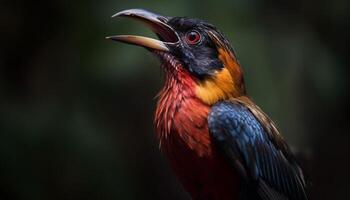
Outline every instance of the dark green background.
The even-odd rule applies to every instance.
[[[312,183],[311,192],[312,199],[348,199],[350,174],[348,117],[349,105],[348,87],[349,83],[349,18],[350,12],[348,0],[309,0],[259,1],[255,0],[173,1],[64,0],[38,1],[2,0],[0,7],[0,199],[8,200],[115,199],[188,199],[169,167],[164,156],[159,152],[152,125],[155,102],[154,98],[162,83],[162,75],[156,58],[142,48],[106,41],[105,36],[117,34],[129,34],[154,35],[138,22],[125,19],[110,19],[111,15],[118,11],[129,8],[144,8],[171,16],[190,16],[204,19],[214,24],[224,32],[236,50],[244,71],[249,94],[276,122],[286,139],[297,153]]]

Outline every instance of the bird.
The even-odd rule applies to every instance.
[[[290,148],[268,115],[263,112],[247,94],[242,69],[235,52],[225,35],[213,25],[201,19],[186,17],[173,17],[165,16],[142,9],[128,9],[117,13],[111,17],[125,17],[140,21],[150,28],[158,37],[157,39],[133,35],[118,35],[106,37],[108,39],[143,47],[159,58],[164,74],[164,85],[159,93],[154,120],[155,129],[161,151],[165,153],[172,169],[192,200],[308,200],[307,187],[302,170]]]

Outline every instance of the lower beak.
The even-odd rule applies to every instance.
[[[116,41],[122,42],[135,45],[142,46],[149,49],[163,51],[169,51],[169,49],[166,45],[166,44],[159,40],[158,40],[151,38],[141,36],[129,35],[119,35],[115,36],[111,36],[105,38],[107,39],[110,39]]]
[[[159,38],[159,40],[151,38],[141,36],[129,35],[123,35],[111,36],[105,38],[117,41],[144,47],[150,50],[169,51],[169,46],[174,44],[179,41],[178,36],[174,30],[167,24],[168,18],[145,10],[139,9],[129,9],[131,10],[126,10],[119,12],[111,17],[129,17],[143,22],[152,29],[152,31],[156,33]]]

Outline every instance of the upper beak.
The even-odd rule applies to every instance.
[[[130,9],[119,12],[111,17],[128,17],[139,20],[143,22],[152,29],[152,31],[156,33],[159,38],[159,40],[151,38],[139,36],[131,35],[123,35],[111,36],[105,38],[135,45],[142,46],[148,49],[153,50],[165,51],[169,51],[169,46],[179,41],[177,33],[167,24],[168,18],[148,11],[140,9]]]

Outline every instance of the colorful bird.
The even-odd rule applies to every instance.
[[[150,27],[158,36],[159,40],[140,36],[128,35],[120,35],[106,38],[144,47],[160,58],[165,75],[164,86],[159,95],[154,121],[161,150],[165,152],[177,177],[194,200],[232,200],[236,199],[287,200],[307,200],[306,187],[302,172],[290,150],[271,119],[247,96],[243,77],[243,73],[234,51],[223,34],[212,25],[202,20],[184,17],[166,17],[141,9],[132,9],[118,12],[113,17],[128,17],[142,21]]]

